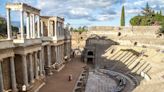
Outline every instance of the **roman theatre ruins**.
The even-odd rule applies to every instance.
[[[160,26],[130,26],[126,27],[100,26],[95,26],[89,27],[89,31],[80,33],[78,32],[70,32],[70,27],[64,24],[65,19],[61,17],[57,16],[48,16],[40,15],[41,10],[29,5],[22,3],[7,3],[6,6],[7,34],[7,38],[0,40],[0,92],[38,92],[43,90],[47,90],[51,87],[53,90],[61,88],[57,86],[52,85],[54,84],[57,85],[62,84],[62,87],[73,85],[72,91],[75,92],[163,92],[164,86],[164,34],[158,34]],[[17,35],[12,34],[12,28],[11,19],[12,13],[10,12],[15,12],[20,14],[20,25],[19,32]],[[66,82],[66,77],[71,70],[73,74],[77,72],[80,73],[73,77],[73,82]],[[84,68],[73,65],[69,67],[67,66],[79,62],[85,64]],[[46,80],[50,78],[60,80],[63,78],[65,80],[59,82],[48,80]],[[69,92],[67,90],[66,88],[62,88],[62,90],[66,90],[65,92]],[[71,73],[69,76],[70,80],[72,79]],[[81,68],[81,71],[76,71]],[[62,76],[57,76],[61,74]],[[70,70],[67,68],[71,68]],[[44,87],[44,89],[40,89]]]

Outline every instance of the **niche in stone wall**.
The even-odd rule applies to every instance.
[[[121,36],[121,31],[120,33],[119,31],[117,36]]]
[[[79,38],[82,40],[83,40],[83,37]]]
[[[161,32],[160,34],[157,34],[156,37],[157,38],[163,37],[162,36]]]
[[[92,51],[88,51],[88,55],[87,53],[88,56],[93,56],[93,52]]]
[[[134,46],[137,46],[138,43],[136,42],[134,42]]]

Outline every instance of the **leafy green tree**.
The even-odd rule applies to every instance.
[[[7,37],[7,26],[6,19],[2,17],[0,17],[0,39]],[[12,34],[16,34],[19,30],[19,28],[12,25],[11,27],[12,29]]]
[[[0,38],[2,38],[6,36],[4,35],[8,32],[6,32],[7,28],[6,26],[6,22],[5,18],[1,17],[0,18]]]
[[[123,5],[121,15],[121,26],[125,26],[125,10]]]
[[[162,21],[164,21],[164,16],[162,16],[162,11],[154,13],[156,12],[150,7],[148,3],[147,3],[145,7],[146,8],[143,8],[142,12],[141,10],[142,15],[140,17],[139,15],[132,18],[131,17],[130,23],[131,25],[136,26],[146,26],[157,25],[161,25]]]

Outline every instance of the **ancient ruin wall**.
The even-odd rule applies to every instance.
[[[139,26],[123,27],[106,26],[92,26],[94,27],[90,27],[88,32],[84,32],[80,34],[77,32],[72,32],[72,43],[73,49],[78,48],[83,48],[85,46],[85,42],[88,37],[91,37],[91,35],[105,36],[106,37],[109,39],[113,40],[120,43],[120,45],[133,45],[137,42],[140,46],[144,45],[144,44],[153,46],[156,45],[158,47],[162,47],[160,46],[164,44],[164,35],[160,36],[156,33],[159,31],[160,26]]]

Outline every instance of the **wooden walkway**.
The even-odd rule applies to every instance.
[[[85,64],[81,62],[79,57],[75,57],[77,58],[74,58],[71,62],[67,63],[65,67],[60,72],[56,73],[55,73],[51,76],[47,77],[46,81],[46,85],[45,86],[41,88],[39,92],[72,92],[77,80],[78,80],[78,78],[83,69],[83,68],[85,65]],[[74,79],[70,82],[69,83],[68,78],[69,74],[72,74],[73,78]]]

